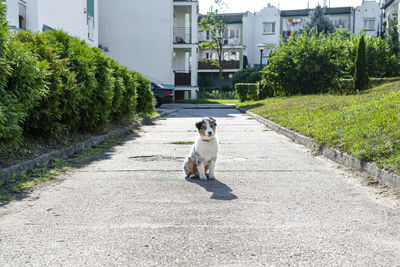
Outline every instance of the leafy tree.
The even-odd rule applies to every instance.
[[[389,21],[389,25],[388,34],[390,47],[391,53],[398,57],[399,38],[399,34],[397,22],[397,16],[396,16],[391,20]]]
[[[366,48],[364,36],[361,36],[358,47],[356,59],[355,71],[353,79],[353,85],[354,89],[360,90],[364,90],[368,88],[369,79],[368,74],[367,66],[366,53]]]
[[[228,38],[227,31],[227,24],[222,21],[222,15],[218,14],[218,10],[215,12],[210,12],[202,18],[199,24],[199,32],[207,32],[207,40],[199,44],[200,49],[201,48],[209,49],[217,53],[217,59],[210,58],[205,60],[207,62],[218,68],[219,72],[220,89],[222,92],[223,84],[224,56],[224,55],[228,50],[224,44],[225,44]],[[215,0],[215,3],[222,8],[224,4],[221,0]]]
[[[332,20],[327,16],[325,14],[325,9],[318,5],[314,10],[310,11],[308,18],[304,26],[304,31],[308,32],[309,33],[315,28],[316,28],[318,33],[322,33],[327,34],[333,33],[335,30]]]

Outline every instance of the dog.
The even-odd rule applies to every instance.
[[[218,150],[218,138],[216,134],[216,128],[217,124],[215,118],[205,118],[195,124],[199,134],[196,139],[188,156],[184,162],[184,174],[189,178],[193,178],[197,177],[203,180],[207,179],[206,172],[208,171],[208,178],[212,180],[216,179],[214,172],[215,168]]]

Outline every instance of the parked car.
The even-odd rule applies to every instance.
[[[167,103],[172,103],[173,101],[173,89],[164,87],[163,86],[152,82],[151,85],[151,89],[154,95],[154,100],[153,105],[157,108],[161,106],[162,104]]]

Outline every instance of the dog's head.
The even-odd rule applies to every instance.
[[[214,137],[216,132],[216,125],[217,127],[216,120],[213,118],[204,118],[204,119],[196,123],[195,125],[197,128],[199,133],[202,137],[203,138],[210,139]]]

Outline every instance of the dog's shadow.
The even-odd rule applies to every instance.
[[[234,193],[233,195],[232,190],[230,187],[223,183],[217,180],[201,180],[197,178],[190,178],[186,177],[185,179],[190,183],[194,183],[202,187],[208,192],[212,192],[212,194],[211,199],[222,200],[233,200],[238,198]]]

